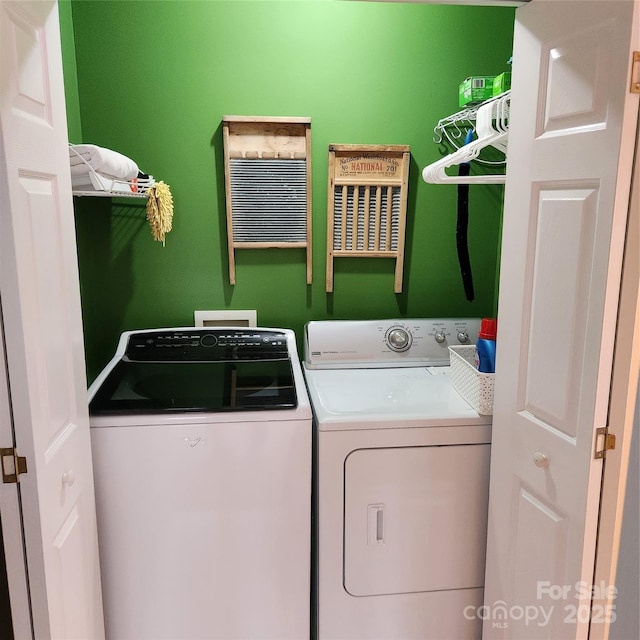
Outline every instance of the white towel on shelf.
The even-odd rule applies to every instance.
[[[70,145],[69,151],[71,171],[71,175],[80,175],[89,172],[89,168],[101,173],[121,179],[128,180],[138,177],[139,169],[136,163],[129,158],[115,151],[94,145],[90,144],[81,144],[79,145]]]

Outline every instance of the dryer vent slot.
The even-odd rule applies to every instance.
[[[384,504],[375,504],[373,505],[369,505],[369,520],[368,543],[370,545],[379,545],[384,544]]]

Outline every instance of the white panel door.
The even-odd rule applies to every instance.
[[[26,567],[24,552],[21,519],[20,497],[17,484],[0,483],[0,499],[1,529],[4,546],[4,556],[10,592],[11,621],[0,620],[0,634],[10,621],[15,638],[27,640],[31,637],[31,624]],[[11,414],[11,407],[9,393],[8,374],[6,363],[1,310],[2,301],[0,296],[0,441],[2,447],[12,447],[14,442]]]
[[[20,477],[20,489],[34,629],[37,638],[91,639],[104,637],[99,570],[77,264],[70,179],[57,4],[50,1],[0,2],[1,103],[0,120],[2,134],[0,160],[0,281],[12,415],[18,452],[28,458],[28,473]]]
[[[487,569],[484,616],[484,638],[552,639],[588,637],[602,462],[594,458],[596,428],[606,426],[621,263],[639,96],[629,93],[631,43],[638,38],[638,1],[534,1],[516,11],[514,62],[500,293],[496,391],[494,410]],[[594,610],[594,624],[605,620],[609,612]]]

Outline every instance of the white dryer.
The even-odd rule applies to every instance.
[[[470,343],[469,336],[477,335],[479,320],[436,320],[330,321],[308,323],[305,329],[305,375],[314,414],[315,510],[315,603],[318,640],[397,639],[458,640],[482,637],[478,614],[483,598],[491,432],[491,417],[478,415],[453,389],[448,374],[448,345]]]

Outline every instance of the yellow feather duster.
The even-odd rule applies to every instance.
[[[169,186],[161,181],[148,189],[148,198],[146,208],[148,220],[154,240],[161,241],[165,246],[165,234],[172,230],[173,208],[173,198]]]

